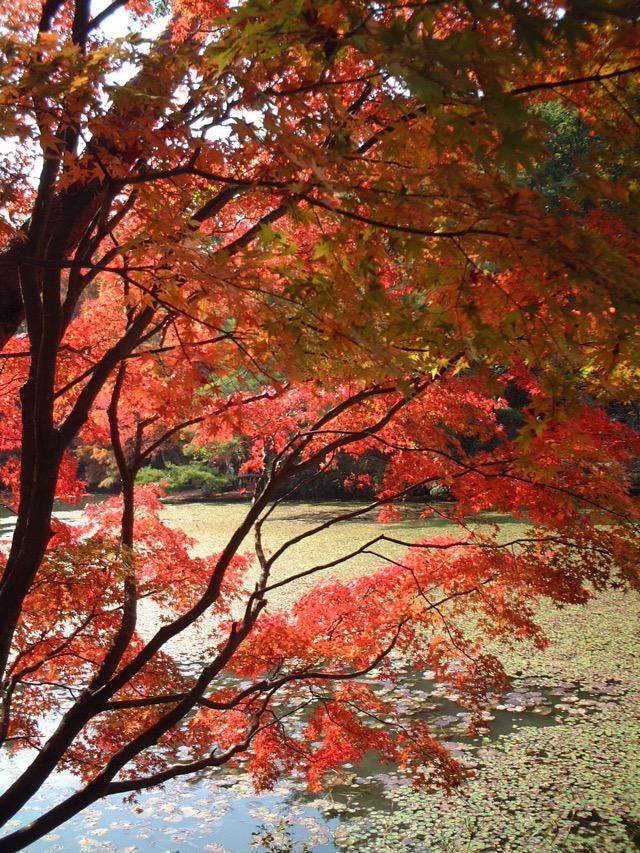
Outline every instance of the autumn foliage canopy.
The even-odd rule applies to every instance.
[[[0,593],[1,742],[30,758],[0,799],[3,823],[18,815],[52,773],[65,768],[77,775],[78,788],[26,827],[8,830],[0,851],[19,850],[104,795],[128,793],[247,755],[257,786],[268,788],[279,774],[301,774],[317,789],[327,771],[372,749],[410,769],[422,783],[453,785],[466,773],[424,727],[357,679],[399,654],[453,685],[476,721],[487,698],[505,687],[505,673],[482,639],[546,641],[535,623],[535,602],[579,603],[606,586],[637,587],[640,544],[630,477],[640,440],[622,416],[637,402],[640,234],[639,43],[633,4],[512,0],[393,3],[386,0],[179,0],[156,6],[120,0],[95,13],[86,0],[19,1],[3,7],[0,29],[0,475],[4,504],[17,514],[12,540],[3,542]],[[340,582],[335,561],[303,570],[316,580],[286,613],[275,605],[278,591],[300,578],[290,542],[269,553],[262,537],[273,508],[345,458],[385,519],[393,521],[407,500],[452,519],[451,535],[409,543],[402,558],[388,526],[363,549],[380,557],[380,571]],[[157,491],[135,487],[136,475],[167,442],[186,436],[199,448],[242,435],[246,469],[259,475],[255,496],[221,553],[195,558],[185,535],[162,525]],[[113,460],[121,492],[89,510],[78,527],[53,518],[54,500],[78,501],[84,492],[77,465],[88,457]],[[527,537],[511,543],[475,521],[486,510],[527,519]],[[152,632],[139,632],[140,620],[152,604],[161,615]],[[304,735],[288,726],[288,712],[305,708]],[[175,638],[195,636],[187,661]]]

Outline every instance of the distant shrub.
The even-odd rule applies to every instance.
[[[230,474],[223,474],[207,465],[202,463],[195,463],[182,465],[167,463],[165,468],[161,469],[146,467],[139,470],[136,481],[140,485],[151,483],[163,483],[169,493],[190,489],[198,489],[204,497],[223,491],[231,487],[236,477]]]
[[[437,484],[430,488],[429,496],[432,500],[441,501],[449,501],[454,500],[449,489],[446,485]]]

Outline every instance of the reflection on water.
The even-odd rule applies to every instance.
[[[330,853],[336,849],[331,842],[332,831],[338,821],[326,820],[318,808],[291,802],[290,790],[284,786],[279,786],[273,794],[254,797],[245,779],[229,777],[220,781],[203,777],[189,780],[174,780],[166,784],[163,789],[141,793],[133,805],[114,798],[100,801],[26,849],[39,853],[54,853],[80,850],[125,853],[136,851],[179,851],[193,850],[244,853],[259,848],[259,836],[269,831],[287,834],[293,844],[306,843],[314,853]],[[53,792],[39,795],[32,809],[23,813],[26,822],[54,801]],[[280,853],[286,848],[278,847]]]
[[[83,508],[91,504],[99,503],[104,500],[104,496],[100,495],[92,495],[84,498],[77,504],[71,505],[60,502],[56,502],[54,506],[54,516],[66,524],[72,525],[78,523]],[[0,542],[6,542],[10,540],[13,531],[15,527],[15,513],[5,506],[0,504]]]

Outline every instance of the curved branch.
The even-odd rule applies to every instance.
[[[640,73],[640,65],[636,65],[606,73],[600,73],[562,80],[547,81],[538,83],[534,83],[512,89],[506,92],[507,95],[513,95],[528,94],[534,92],[581,86],[591,83],[596,83]]]

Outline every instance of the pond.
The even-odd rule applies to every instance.
[[[243,771],[204,774],[142,794],[133,804],[112,798],[101,802],[27,849],[41,853],[74,850],[127,851],[213,851],[217,853],[333,853],[337,851],[453,853],[510,853],[553,853],[557,851],[631,853],[640,849],[640,599],[611,591],[582,608],[544,609],[540,617],[554,645],[545,654],[524,649],[507,657],[514,688],[487,716],[487,734],[470,740],[465,734],[465,717],[451,695],[425,673],[418,679],[399,659],[396,663],[408,714],[427,720],[455,754],[477,769],[477,777],[452,797],[415,790],[397,767],[381,767],[373,755],[359,767],[348,766],[321,797],[309,795],[302,787],[284,779],[269,795],[255,796]],[[166,522],[181,527],[198,541],[196,550],[207,554],[223,546],[246,504],[168,504]],[[302,567],[320,556],[326,562],[381,532],[370,517],[352,520],[301,544],[286,557]],[[289,504],[281,508],[267,531],[267,547],[275,548],[288,537],[325,520],[337,505]],[[424,521],[410,515],[405,521],[386,525],[383,532],[410,540],[449,523],[444,519]],[[342,576],[359,573],[380,564],[376,558],[366,554],[341,569]],[[52,802],[70,780],[58,776],[41,796],[41,802]],[[510,519],[501,519],[502,534],[511,538],[523,526]],[[372,673],[368,682],[383,693],[391,687]],[[284,607],[305,585],[278,601]]]

